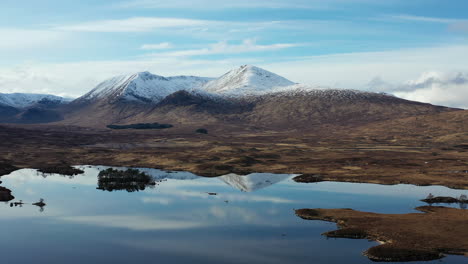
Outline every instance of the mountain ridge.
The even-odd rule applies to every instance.
[[[148,71],[126,75],[116,76],[101,83],[92,90],[76,100],[76,102],[82,102],[105,99],[109,102],[116,102],[120,100],[127,101],[145,103],[156,103],[172,93],[182,90],[193,90],[197,89],[211,79],[206,77],[186,76],[180,76],[166,77],[149,73]]]
[[[70,100],[72,99],[48,94],[38,94],[20,93],[4,94],[0,93],[0,123],[46,123],[59,121],[63,119],[62,115],[58,109],[72,101]]]
[[[67,98],[49,94],[22,93],[0,93],[0,105],[13,107],[19,109],[26,108],[38,103],[49,101],[50,102],[54,102],[63,103],[70,102],[72,99]]]

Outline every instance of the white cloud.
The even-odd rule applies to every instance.
[[[123,8],[168,8],[213,9],[240,8],[270,8],[274,9],[285,8],[325,8],[329,6],[329,3],[313,0],[291,0],[287,1],[281,0],[257,0],[253,1],[249,0],[224,1],[214,0],[193,0],[189,1],[185,0],[174,0],[170,1],[158,0],[134,0],[132,1],[126,1],[118,4],[116,7]],[[339,2],[335,0],[331,1],[328,2]]]
[[[145,17],[133,17],[133,18],[110,20],[100,20],[68,25],[59,26],[54,29],[68,31],[93,32],[149,32],[158,29],[179,28],[194,27],[205,26],[209,24],[216,23],[216,21],[200,20],[195,19],[173,18]]]
[[[295,201],[279,197],[268,196],[262,195],[257,195],[250,193],[219,193],[214,196],[208,195],[207,193],[199,192],[195,192],[183,190],[178,190],[162,189],[157,193],[163,194],[169,197],[180,199],[191,199],[196,198],[207,199],[211,199],[223,201],[236,202],[249,202],[268,203],[277,204],[294,203]],[[147,200],[147,202],[151,202],[151,200]],[[159,203],[159,201],[156,202]]]
[[[391,19],[397,20],[408,21],[426,22],[437,23],[442,23],[447,24],[454,23],[459,21],[461,20],[456,19],[452,19],[435,17],[417,16],[405,14],[398,14],[400,15],[395,15],[385,16]]]
[[[6,93],[23,92],[30,93],[53,94],[61,96],[74,97],[81,95],[82,91],[77,91],[77,88],[82,85],[88,89],[87,84],[89,86],[90,76],[77,75],[75,76],[70,72],[71,68],[65,69],[60,69],[58,65],[52,64],[48,65],[36,64],[33,63],[11,68],[0,68],[0,92]],[[79,68],[75,70],[79,72]]]
[[[196,49],[177,51],[165,53],[157,53],[153,55],[160,56],[167,56],[171,57],[188,56],[207,55],[222,54],[235,54],[253,52],[257,52],[277,50],[295,47],[299,46],[299,44],[285,43],[280,43],[267,45],[263,45],[257,44],[255,40],[251,39],[246,39],[240,44],[234,45],[224,41],[213,44],[206,48],[200,49]]]
[[[37,49],[42,49],[49,46],[60,44],[69,36],[63,32],[59,32],[51,30],[35,30],[12,28],[0,28],[0,34],[1,38],[0,45],[0,52],[7,50],[20,50],[32,48]]]
[[[468,72],[436,72],[432,71],[422,73],[418,78],[409,80],[401,83],[391,83],[384,80],[380,77],[376,77],[367,84],[367,90],[379,92],[386,92],[395,94],[397,96],[405,99],[441,105],[463,108],[468,108]]]
[[[425,22],[429,23],[448,24],[448,30],[455,32],[468,33],[468,19],[458,19],[448,18],[434,17],[418,16],[403,14],[398,15],[390,15],[382,16],[382,19],[387,20],[395,21],[410,22]]]
[[[405,99],[412,100],[440,105],[446,105],[468,109],[468,72],[463,73],[461,72],[450,73],[430,72],[422,74],[418,79],[411,80],[396,88],[394,94]]]
[[[81,216],[61,217],[60,220],[74,223],[105,227],[123,228],[138,231],[161,230],[175,230],[196,228],[204,226],[204,224],[192,221],[183,221],[171,219],[169,220],[155,218],[142,215],[135,215],[131,216],[127,215],[98,215],[94,216]]]
[[[229,207],[229,208],[217,206],[213,206],[209,210],[211,214],[215,217],[220,220],[224,220],[224,221],[228,219],[232,221],[232,220],[236,220],[236,222],[252,223],[256,222],[257,223],[261,223],[260,218],[256,213],[256,212],[245,208],[239,207]]]
[[[384,80],[379,76],[377,76],[372,79],[369,82],[365,87],[366,89],[367,90],[375,92],[386,92],[388,93],[394,90],[395,89],[393,84],[389,83]]]
[[[173,17],[132,17],[121,19],[103,20],[87,21],[73,24],[57,25],[51,29],[58,32],[91,32],[114,33],[141,33],[156,32],[170,34],[181,34],[186,37],[187,35],[213,39],[220,39],[237,38],[243,32],[250,33],[254,31],[261,31],[270,28],[286,27],[303,28],[305,23],[308,23],[310,28],[316,21],[256,21],[222,21],[212,20],[192,19]],[[320,27],[318,26],[314,30]]]
[[[142,45],[140,49],[145,50],[156,50],[169,49],[173,47],[173,45],[171,43],[167,42],[162,42],[164,43],[152,44],[146,44]]]
[[[243,8],[248,8],[287,9],[335,9],[351,3],[382,5],[397,1],[397,0],[376,1],[372,0],[303,0],[240,0],[230,1],[208,0],[174,0],[170,1],[162,0],[127,0],[114,5],[114,7],[121,8],[151,8],[160,9],[164,8],[187,9],[220,9]]]
[[[168,205],[173,202],[172,199],[160,197],[144,197],[141,199],[143,203],[150,204],[155,204]]]
[[[434,71],[452,72],[457,71],[468,71],[466,63],[468,59],[468,45],[445,45],[447,46],[425,47],[377,52],[366,52],[335,54],[295,58],[285,61],[262,64],[272,71],[280,74],[295,82],[317,85],[321,85],[340,88],[364,89],[369,80],[375,76],[379,76],[388,81],[394,83],[400,83],[418,76],[421,72]]]

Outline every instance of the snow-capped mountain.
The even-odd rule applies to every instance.
[[[234,174],[230,174],[223,176],[219,177],[220,180],[231,186],[244,192],[251,192],[268,187],[274,184],[278,183],[287,179],[293,176],[297,176],[298,175],[284,174],[257,173],[253,173],[245,176]]]
[[[134,74],[114,77],[99,84],[98,86],[78,100],[83,101],[106,99],[113,101],[120,100],[147,103],[156,103],[173,93],[183,90],[191,91],[199,89],[211,79],[209,78],[190,76],[185,76],[165,77],[152,74],[148,72],[140,72]]]
[[[105,99],[111,102],[122,101],[126,101],[146,103],[158,103],[166,97],[178,91],[185,91],[202,94],[208,96],[222,96],[239,97],[251,95],[259,95],[271,93],[277,91],[282,91],[289,88],[295,89],[294,83],[278,75],[254,66],[249,65],[245,65],[230,71],[217,79],[211,78],[191,76],[183,76],[165,77],[145,72],[141,72],[129,75],[118,76],[105,81],[101,83],[95,88],[84,96],[80,97],[77,101],[91,101]]]
[[[219,78],[208,83],[202,88],[208,92],[225,95],[234,96],[254,95],[263,94],[275,91],[277,89],[294,85],[295,83],[288,80],[278,75],[260,68],[250,65],[245,65],[230,71]]]
[[[8,106],[16,108],[26,108],[34,105],[38,103],[48,103],[53,102],[58,104],[63,103],[69,102],[71,99],[61,97],[53,95],[45,94],[40,94],[18,93],[6,94],[0,93],[0,105]]]

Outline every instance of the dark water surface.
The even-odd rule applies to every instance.
[[[72,177],[57,175],[43,175],[33,170],[19,170],[1,178],[4,187],[11,189],[16,201],[22,200],[25,205],[10,207],[10,203],[0,203],[0,254],[2,263],[201,263],[332,263],[373,263],[360,253],[377,243],[364,240],[326,239],[321,233],[336,229],[336,224],[319,221],[306,221],[295,216],[294,209],[305,208],[346,208],[383,213],[405,213],[414,212],[413,208],[424,204],[418,201],[431,193],[437,195],[459,196],[468,192],[438,186],[422,187],[407,185],[387,186],[368,184],[335,183],[327,182],[312,184],[294,183],[292,175],[254,174],[245,177],[230,175],[217,178],[204,178],[185,172],[168,173],[160,170],[141,169],[158,181],[157,186],[147,186],[144,191],[128,192],[124,190],[111,192],[97,189],[99,171],[108,167],[77,166],[85,170],[85,174]],[[433,263],[467,263],[467,258],[455,255]],[[41,198],[45,199],[46,206],[42,208],[30,204],[36,202]]]

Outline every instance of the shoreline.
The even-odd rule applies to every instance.
[[[351,171],[345,170],[336,171],[328,162],[322,162],[315,160],[313,165],[303,164],[299,168],[296,164],[295,169],[290,168],[287,163],[274,159],[264,160],[256,159],[250,164],[240,158],[230,158],[230,163],[208,161],[204,163],[207,159],[212,160],[212,156],[191,163],[177,160],[177,153],[171,153],[172,158],[163,157],[151,157],[151,163],[141,161],[146,157],[145,152],[131,153],[116,153],[111,150],[105,150],[92,153],[75,148],[69,164],[66,156],[61,156],[58,163],[56,157],[60,152],[42,155],[41,159],[30,161],[19,160],[15,163],[10,161],[0,161],[0,177],[19,169],[37,169],[45,172],[57,170],[67,175],[69,168],[73,164],[84,164],[96,166],[101,166],[139,168],[151,168],[170,171],[187,171],[203,177],[216,177],[232,173],[243,175],[255,173],[298,174],[293,180],[300,183],[335,182],[358,183],[388,185],[408,184],[418,186],[442,186],[453,189],[468,190],[468,173],[456,173],[451,177],[439,178],[435,176],[424,175],[427,177],[410,176],[414,171],[410,169],[403,169],[398,167],[393,170],[386,168],[385,175],[378,175],[383,169],[366,169],[363,174],[356,173],[356,169]],[[327,167],[332,173],[327,173]],[[104,158],[97,156],[106,156]]]

